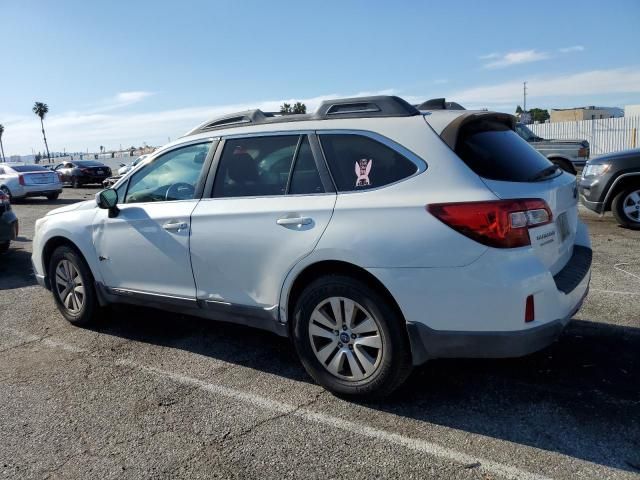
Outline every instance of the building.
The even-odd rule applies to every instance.
[[[624,116],[624,112],[621,108],[615,107],[606,107],[586,106],[584,107],[566,109],[554,109],[550,110],[550,122],[562,122],[588,120],[610,118],[620,117]]]
[[[637,105],[625,105],[624,110],[624,116],[627,117],[640,117],[640,104],[635,104]]]

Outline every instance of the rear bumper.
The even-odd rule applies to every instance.
[[[12,194],[14,198],[25,198],[30,197],[45,196],[62,192],[62,183],[52,183],[54,184],[30,185],[21,186],[21,188],[12,190]]]
[[[80,183],[85,184],[93,183],[100,184],[111,175],[91,176],[86,175],[82,175],[76,177]]]
[[[9,211],[1,214],[0,217],[0,242],[4,242],[8,241],[15,240],[16,236],[16,228],[18,220],[13,211]]]
[[[525,330],[498,332],[479,332],[445,331],[434,330],[421,323],[408,323],[408,328],[411,344],[414,364],[419,365],[430,359],[437,358],[511,358],[524,356],[538,351],[545,348],[556,340],[568,324],[571,318],[580,308],[587,294],[588,288],[570,314],[563,318],[554,320]]]

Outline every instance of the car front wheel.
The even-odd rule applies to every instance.
[[[380,398],[389,394],[404,382],[412,368],[410,349],[403,320],[385,297],[364,283],[347,276],[332,275],[320,278],[309,285],[302,293],[297,303],[293,320],[293,337],[296,349],[306,370],[320,385],[337,394],[351,397]]]
[[[49,276],[52,292],[58,308],[64,317],[71,323],[78,326],[88,325],[93,321],[98,309],[98,304],[95,290],[93,277],[84,259],[73,249],[67,246],[60,246],[52,254],[49,266]]]
[[[630,229],[640,229],[640,186],[636,185],[624,189],[615,196],[612,202],[612,210],[615,217],[619,224]]]

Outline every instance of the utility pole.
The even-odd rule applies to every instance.
[[[524,81],[523,84],[523,108],[524,112],[527,112],[526,104],[527,88],[527,81]]]

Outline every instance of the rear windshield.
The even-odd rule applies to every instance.
[[[531,181],[543,171],[553,165],[548,159],[538,152],[505,124],[495,121],[484,120],[473,123],[463,128],[457,143],[456,152],[461,159],[478,175],[488,179],[504,181],[523,182]]]
[[[101,163],[96,161],[76,161],[74,162],[77,166],[82,167],[101,167],[105,165]]]
[[[24,165],[22,166],[11,166],[11,167],[14,171],[22,173],[29,172],[51,171],[44,167],[35,165]]]

